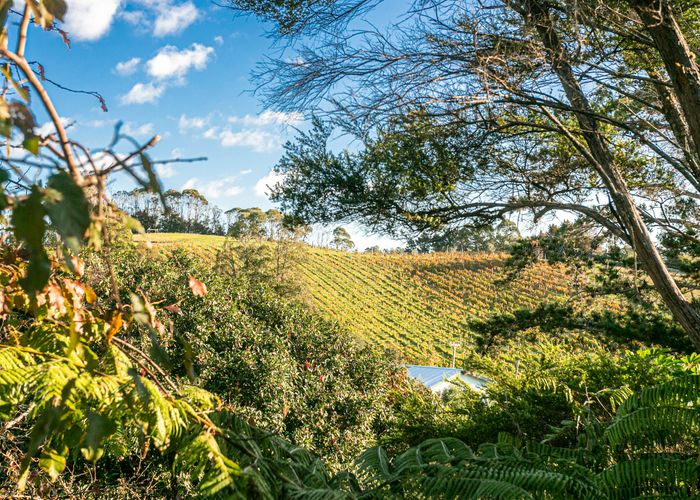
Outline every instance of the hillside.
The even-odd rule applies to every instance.
[[[367,341],[397,349],[410,363],[445,363],[451,356],[450,342],[457,341],[468,345],[470,338],[467,324],[471,319],[487,317],[492,314],[535,305],[542,301],[565,297],[568,283],[561,268],[542,264],[534,267],[508,285],[502,282],[505,255],[450,253],[408,255],[358,254],[308,247],[308,257],[302,263],[302,274],[313,305],[323,314],[336,320]],[[180,245],[214,250],[224,243],[224,237],[158,233],[139,236],[137,239],[159,245]]]

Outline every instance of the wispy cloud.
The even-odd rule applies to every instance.
[[[142,137],[152,135],[154,132],[154,125],[151,123],[147,123],[140,125],[138,125],[132,122],[126,122],[122,127],[121,131],[125,134],[129,136],[138,137]]]
[[[129,0],[130,10],[121,12],[118,16],[133,26],[139,31],[150,32],[153,36],[160,37],[179,34],[203,16],[192,0],[181,2],[170,0]],[[96,4],[99,0],[93,0]]]
[[[222,147],[248,147],[257,152],[267,152],[278,148],[281,144],[281,138],[277,135],[264,130],[256,129],[245,129],[238,131],[234,131],[228,128],[220,130],[214,128],[210,128],[204,133],[203,138],[219,140]]]
[[[131,75],[136,72],[142,59],[134,57],[127,60],[117,63],[114,71],[118,74],[125,76]]]
[[[149,82],[142,82],[135,84],[132,88],[121,100],[123,104],[139,104],[156,102],[168,86],[176,84],[184,84],[187,73],[192,70],[201,71],[205,69],[214,53],[214,49],[194,42],[189,48],[179,49],[175,46],[169,45],[162,47],[157,54],[145,63],[146,73],[154,79]]]
[[[157,9],[158,13],[154,24],[153,35],[159,37],[180,33],[193,23],[200,17],[200,13],[194,4],[190,1],[177,5],[173,5],[169,2],[161,2]]]
[[[181,186],[181,190],[188,189],[195,189],[205,196],[206,198],[215,199],[230,196],[235,196],[243,192],[245,190],[236,184],[237,177],[233,176],[209,181],[202,181],[198,177],[193,177],[189,179]]]
[[[253,115],[247,114],[241,117],[237,116],[232,116],[228,118],[228,122],[232,124],[242,124],[248,126],[286,125],[295,125],[301,123],[304,119],[303,115],[298,112],[283,112],[267,110],[258,115]]]
[[[171,178],[175,176],[176,174],[175,168],[169,164],[160,164],[156,166],[156,172],[159,177],[163,179]]]
[[[137,104],[152,103],[158,100],[158,99],[166,88],[162,85],[158,85],[151,82],[146,83],[136,83],[129,91],[129,92],[121,97],[121,102],[124,104]]]
[[[180,117],[178,121],[178,127],[182,133],[191,129],[200,129],[205,127],[209,119],[203,117],[199,117],[193,116],[194,117],[189,117],[183,114]]]
[[[53,121],[48,121],[39,127],[35,129],[36,134],[41,137],[44,137],[50,134],[54,134],[56,131]],[[74,122],[70,118],[64,117],[59,117],[61,124],[65,127]]]

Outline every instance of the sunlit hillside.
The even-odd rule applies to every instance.
[[[424,254],[374,254],[352,253],[308,247],[308,256],[302,262],[302,272],[311,303],[325,315],[336,320],[367,341],[396,349],[408,361],[414,363],[444,363],[453,350],[449,343],[457,341],[466,347],[472,342],[467,325],[470,320],[527,306],[535,306],[540,302],[564,297],[567,290],[567,281],[562,268],[543,264],[532,268],[510,283],[504,280],[504,255],[452,253]],[[140,241],[148,241],[157,246],[181,245],[195,249],[217,249],[226,239],[222,237],[180,234],[157,233],[138,236]]]

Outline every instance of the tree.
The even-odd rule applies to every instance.
[[[280,36],[291,35],[296,42],[296,57],[283,57],[262,67],[263,88],[270,106],[291,110],[328,110],[326,120],[315,119],[314,127],[288,146],[276,169],[286,176],[273,195],[287,211],[310,222],[332,222],[360,218],[370,225],[392,231],[433,228],[451,224],[483,225],[511,213],[528,212],[534,221],[560,210],[585,216],[632,248],[667,307],[700,349],[700,315],[683,294],[661,256],[652,232],[687,235],[700,225],[700,173],[696,141],[699,73],[690,48],[698,26],[697,6],[664,0],[596,1],[490,0],[473,4],[456,1],[428,0],[411,9],[396,26],[385,32],[370,27],[358,33],[344,29],[377,1],[313,1],[293,10],[294,2],[233,1],[233,5],[275,21]],[[327,146],[336,129],[356,139],[362,147],[336,154]]]
[[[259,208],[256,207],[252,208],[233,208],[225,213],[230,216],[230,222],[228,228],[227,234],[232,237],[237,238],[248,238],[259,239],[267,236],[266,225],[268,218],[264,211]]]
[[[422,234],[408,242],[407,247],[408,251],[431,252],[459,251],[464,252],[503,252],[508,251],[510,247],[519,237],[519,232],[516,225],[512,221],[504,220],[495,225],[483,227],[461,227],[453,228],[449,227],[436,233],[430,232]]]
[[[355,244],[352,240],[350,235],[345,228],[338,226],[340,227],[335,228],[332,233],[333,239],[330,245],[339,250],[349,251],[355,248]]]

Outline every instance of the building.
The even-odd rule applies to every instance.
[[[439,394],[451,388],[457,387],[453,382],[459,380],[474,390],[480,392],[484,391],[485,386],[492,381],[485,378],[470,375],[459,369],[455,368],[436,367],[432,366],[407,365],[408,376],[413,379],[418,381],[433,392]]]

